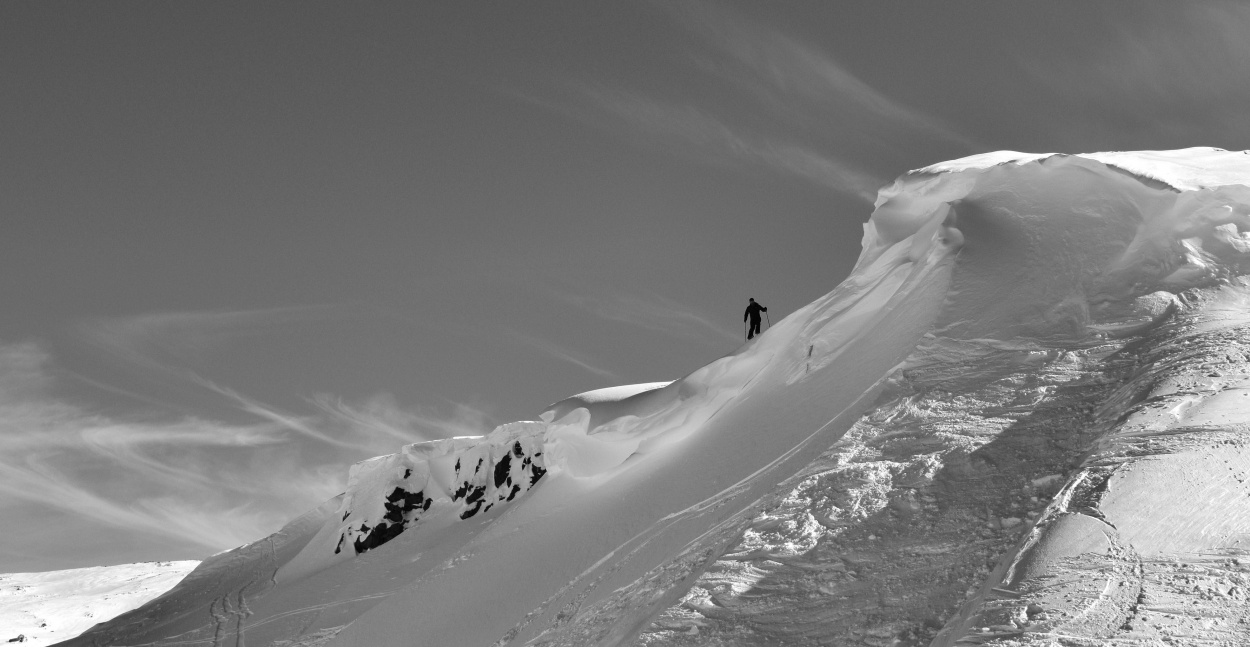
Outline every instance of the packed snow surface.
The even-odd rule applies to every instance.
[[[1156,356],[1134,349],[1186,320],[1216,336],[1243,321],[1225,316],[1250,290],[1238,277],[1250,268],[1250,155],[1198,147],[1179,151],[1070,155],[986,154],[913,171],[879,193],[856,266],[845,282],[732,353],[676,381],[585,393],[554,403],[534,421],[510,423],[481,438],[445,438],[354,465],[347,492],[263,540],[207,560],[172,592],[68,644],[291,645],[577,645],[668,644],[951,644],[1046,632],[1105,638],[1138,612],[1144,556],[1244,550],[1241,519],[1250,518],[1240,487],[1193,478],[1150,514],[1144,489],[1223,462],[1241,479],[1250,461],[1240,449],[1134,463],[1121,419],[1142,397],[1166,400],[1186,429],[1241,423],[1240,403],[1231,395],[1216,399],[1190,385],[1150,396],[1157,375],[1128,359]],[[1093,571],[1110,574],[1097,593],[1086,592]],[[1205,512],[1182,505],[1195,497],[1218,502]],[[1076,588],[1046,589],[1055,577],[1072,577]],[[1093,594],[1089,608],[1061,604]],[[1176,536],[1170,524],[1193,529]]]
[[[45,572],[0,574],[0,641],[35,647],[53,644],[76,636],[96,624],[138,607],[168,590],[197,565],[197,561],[175,561],[171,562],[152,562]]]

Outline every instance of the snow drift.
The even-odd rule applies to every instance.
[[[1250,155],[1209,148],[1178,151],[1079,155],[988,154],[915,170],[881,191],[865,230],[863,249],[852,274],[833,291],[780,321],[764,335],[680,380],[583,394],[552,405],[535,421],[508,424],[481,438],[451,438],[417,445],[353,466],[347,493],[262,541],[210,559],[167,595],[65,644],[438,645],[618,645],[632,642],[654,618],[686,593],[759,514],[793,489],[798,476],[856,424],[887,411],[901,376],[930,369],[940,356],[957,355],[963,371],[989,379],[988,361],[1035,368],[1054,360],[1053,348],[1079,348],[1146,335],[1184,304],[1173,295],[1191,289],[1247,290],[1236,280],[1250,263]],[[987,612],[981,595],[952,618],[940,640],[966,636]],[[984,580],[990,588],[1025,586],[1047,569],[1011,567],[1010,582]],[[919,640],[920,633],[891,629],[881,640]],[[1048,520],[1067,513],[1061,506],[1032,526],[1040,538]]]

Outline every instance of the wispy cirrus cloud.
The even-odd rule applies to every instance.
[[[709,164],[745,164],[871,202],[885,178],[865,169],[868,165],[845,158],[837,141],[858,140],[860,147],[901,146],[918,138],[955,144],[971,153],[984,148],[942,120],[896,101],[857,77],[824,51],[743,15],[722,4],[691,0],[656,4],[686,30],[698,36],[688,61],[674,61],[674,65],[692,62],[714,85],[726,86],[745,100],[726,102],[720,89],[697,96],[637,90],[601,78],[591,81],[564,78],[553,80],[547,89],[512,93],[524,100],[571,116],[606,131],[624,128],[639,140]],[[753,104],[757,114],[747,114]]]
[[[107,524],[177,538],[191,544],[219,550],[252,539],[273,521],[267,510],[275,501],[295,496],[303,508],[311,499],[331,497],[335,483],[312,484],[295,472],[272,471],[273,480],[239,471],[231,459],[248,452],[269,453],[282,443],[282,429],[268,423],[232,424],[195,418],[161,419],[141,415],[126,419],[101,415],[52,395],[51,357],[35,343],[0,345],[0,492],[7,498],[43,505]],[[183,501],[182,520],[155,511],[162,508],[158,500],[172,498]],[[210,528],[188,533],[184,523],[197,516]],[[251,496],[261,491],[268,502],[258,502]]]
[[[306,417],[292,414],[264,404],[225,387],[194,375],[193,381],[225,397],[241,410],[259,418],[268,421],[282,429],[290,430],[327,444],[345,448],[356,447],[351,439],[337,437],[318,428],[314,421]]]
[[[578,307],[602,319],[624,323],[677,338],[701,341],[716,347],[740,343],[741,339],[739,332],[684,304],[658,294],[628,294],[617,291],[596,291],[567,288],[557,289],[553,287],[548,292],[555,298]]]
[[[224,397],[239,409],[256,417],[325,444],[359,451],[364,449],[370,456],[394,449],[392,440],[406,444],[453,436],[481,435],[495,427],[494,419],[484,411],[463,403],[452,403],[454,411],[449,415],[422,408],[404,408],[389,394],[376,394],[358,405],[329,394],[319,394],[307,399],[312,414],[297,414],[266,404],[227,388],[197,377],[196,382]]]
[[[657,141],[680,142],[686,147],[682,152],[715,164],[730,162],[747,163],[765,167],[781,175],[795,177],[837,192],[856,195],[870,202],[875,196],[875,191],[882,183],[881,179],[835,157],[784,139],[729,126],[725,121],[693,105],[667,102],[597,83],[571,83],[581,97],[583,106],[565,106],[566,111],[589,123],[605,126],[603,116],[608,116]]]
[[[82,520],[162,537],[209,552],[239,545],[274,531],[283,523],[342,491],[350,463],[397,449],[401,444],[454,435],[477,435],[491,429],[490,417],[472,407],[458,407],[448,416],[432,410],[407,410],[385,393],[356,403],[324,395],[311,398],[306,412],[288,412],[191,375],[191,382],[219,394],[237,409],[240,419],[229,421],[190,415],[169,415],[167,407],[147,407],[124,414],[104,414],[58,395],[52,356],[39,343],[0,343],[0,503],[57,510]],[[38,515],[27,518],[26,525],[41,523]]]
[[[612,371],[597,365],[593,360],[584,354],[551,341],[539,338],[510,328],[505,328],[506,334],[513,339],[527,346],[538,350],[559,360],[579,367],[598,376],[612,380],[620,380],[619,376]]]
[[[311,305],[260,309],[155,312],[123,317],[100,318],[84,322],[76,328],[80,338],[97,349],[144,369],[166,372],[181,372],[186,359],[218,349],[241,337],[276,331],[291,325],[346,316],[349,312],[344,306]]]
[[[699,56],[702,66],[746,91],[781,118],[799,120],[808,124],[852,120],[861,128],[868,123],[922,133],[963,146],[971,152],[981,150],[982,146],[939,119],[894,100],[860,79],[819,48],[741,15],[724,5],[697,0],[685,0],[662,5],[722,56]]]
[[[423,407],[401,407],[391,394],[378,394],[359,404],[347,403],[340,398],[320,393],[311,400],[312,404],[325,415],[366,432],[373,432],[409,443],[444,437],[481,435],[496,426],[496,421],[488,412],[468,404],[459,402],[450,403],[453,409],[449,415]]]

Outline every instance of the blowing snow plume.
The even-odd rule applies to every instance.
[[[1152,573],[1163,583],[1177,555],[1215,555],[1225,582],[1245,580],[1250,459],[1233,429],[1250,418],[1229,391],[1248,379],[1244,355],[1228,356],[1220,378],[1194,378],[1182,342],[1212,347],[1250,321],[1241,311],[1249,301],[1250,155],[1212,149],[1179,151],[1062,156],[994,153],[934,166],[904,176],[879,193],[856,267],[845,282],[736,351],[676,381],[587,393],[552,405],[535,421],[506,424],[486,436],[421,443],[353,466],[347,491],[266,539],[210,558],[168,594],[64,644],[81,645],[569,645],[776,643],[784,641],[879,645],[1114,636],[1135,640],[1151,607]],[[776,603],[766,615],[753,604],[770,594]],[[1183,501],[1211,500],[1201,511]]]

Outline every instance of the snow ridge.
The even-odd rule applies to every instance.
[[[845,282],[733,352],[672,383],[583,394],[557,402],[538,421],[510,423],[481,438],[454,438],[415,445],[353,466],[344,500],[279,534],[287,548],[270,559],[210,559],[197,572],[215,574],[180,587],[95,635],[112,644],[190,644],[199,637],[279,645],[313,639],[338,647],[390,645],[626,645],[687,590],[719,554],[758,555],[830,579],[792,602],[801,607],[831,590],[854,604],[868,596],[879,615],[820,612],[836,632],[817,621],[807,635],[823,641],[847,633],[864,645],[918,645],[955,616],[944,635],[959,638],[984,615],[972,602],[960,612],[953,590],[972,595],[1019,530],[1039,519],[1026,510],[1074,472],[1080,454],[1101,427],[1083,431],[1092,398],[1105,396],[1132,364],[1117,354],[1176,313],[1187,290],[1211,290],[1250,273],[1250,156],[1212,149],[1033,157],[1008,151],[942,164],[903,176],[880,192],[855,268]],[[247,614],[225,627],[204,625],[202,613],[169,617],[160,604],[189,609],[207,599],[246,602]],[[884,559],[859,558],[886,533],[915,535],[919,526],[945,533],[945,546],[911,546],[924,538],[910,536]],[[960,575],[928,588],[923,579],[948,572],[885,567],[948,550]],[[708,619],[724,613],[732,597],[712,589],[689,607]],[[777,502],[800,511],[813,502],[793,523],[758,520],[759,511]],[[1029,463],[1038,433],[1052,433],[1060,453]],[[670,644],[724,644],[740,637],[722,633],[702,643],[655,632]],[[820,455],[846,435],[860,457]],[[792,528],[795,535],[768,549],[770,528]],[[990,494],[976,489],[983,476],[1013,486]],[[830,545],[838,564],[820,562],[822,545]],[[771,564],[746,568],[758,582]],[[974,545],[964,540],[969,527],[983,538]],[[983,503],[1003,510],[986,520]]]

